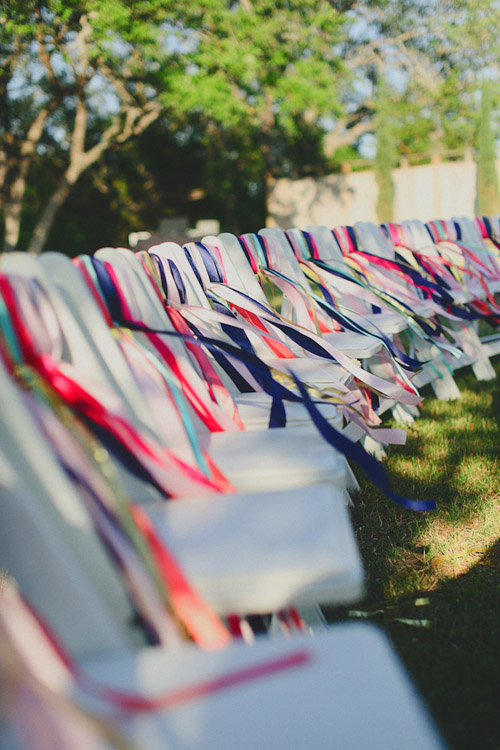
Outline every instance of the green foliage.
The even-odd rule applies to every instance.
[[[185,111],[196,110],[225,128],[251,127],[259,134],[268,169],[273,170],[277,164],[278,141],[282,138],[297,137],[309,126],[314,125],[320,116],[333,116],[341,111],[337,94],[337,84],[343,68],[339,55],[335,51],[335,43],[339,40],[342,18],[325,0],[292,0],[272,3],[267,0],[253,0],[236,4],[214,0],[205,5],[201,24],[196,11],[190,7],[182,22],[195,29],[199,43],[191,55],[192,74],[179,82],[177,105]]]
[[[452,70],[439,88],[437,94],[437,103],[440,107],[440,122],[443,146],[449,149],[455,149],[473,146],[476,123],[476,108],[474,102],[474,88],[469,80],[464,80],[457,70]]]
[[[4,105],[0,121],[0,149],[10,156],[11,169],[0,177],[6,202],[12,204],[13,185],[21,170],[23,146],[38,115],[46,111],[42,136],[37,136],[38,157],[59,167],[72,183],[110,148],[116,149],[138,134],[164,111],[172,128],[190,119],[198,124],[198,142],[206,144],[208,164],[216,151],[220,160],[219,174],[238,178],[230,159],[225,158],[221,137],[251,146],[245,157],[252,165],[254,152],[260,151],[260,186],[265,184],[264,174],[280,173],[286,148],[313,132],[313,140],[319,140],[318,118],[340,112],[336,86],[343,67],[335,48],[343,18],[324,0],[291,0],[276,3],[265,0],[211,0],[200,7],[198,3],[175,0],[143,0],[133,3],[123,0],[49,0],[43,3],[30,1],[4,4],[0,13],[0,103]],[[220,180],[219,192],[236,195],[239,191],[225,187],[228,177]],[[78,134],[76,111],[85,112]],[[31,221],[27,210],[22,235]],[[89,158],[93,148],[97,158]]]
[[[494,135],[491,124],[491,90],[489,81],[484,80],[482,86],[480,117],[478,122],[477,139],[477,211],[480,215],[493,216],[500,213],[500,201],[498,179],[496,164],[496,149]]]
[[[86,106],[84,152],[103,144],[98,161],[85,167],[93,173],[85,182],[88,191],[97,182],[112,225],[117,207],[125,223],[144,225],[163,203],[163,211],[215,212],[224,225],[240,226],[245,217],[240,199],[263,219],[266,188],[270,178],[324,173],[328,164],[357,158],[360,135],[376,130],[379,143],[380,216],[389,217],[392,190],[386,165],[392,163],[391,144],[396,142],[401,153],[429,152],[435,148],[459,149],[472,144],[476,118],[474,108],[475,72],[488,65],[490,72],[498,66],[497,21],[500,11],[497,0],[442,0],[385,0],[335,3],[322,0],[209,0],[201,4],[189,0],[49,0],[0,1],[0,201],[9,209],[13,185],[22,161],[21,152],[31,125],[45,106],[48,112],[28,177],[31,203],[25,201],[21,231],[24,245],[38,215],[70,163],[74,139],[75,114],[79,100]],[[187,142],[197,156],[183,172],[180,193],[164,188],[161,175],[167,167],[147,169],[155,186],[142,189],[135,179],[132,158],[142,159],[148,147],[129,148],[129,141],[139,136],[138,117],[148,111],[164,118],[169,133],[180,132],[164,150],[173,165],[186,156]],[[371,99],[379,78],[388,77],[393,93],[388,116],[375,115],[382,104]],[[332,146],[333,161],[327,162],[321,150],[327,125],[344,124]],[[196,206],[183,204],[184,182],[204,190],[205,198]],[[109,169],[109,193],[103,192],[103,168]],[[89,59],[80,58],[83,38]],[[154,208],[148,213],[147,200],[153,200]]]
[[[344,145],[336,149],[331,159],[332,168],[338,168],[338,166],[344,162],[349,162],[354,160],[359,159],[359,153],[354,145],[348,144],[350,145]]]
[[[266,217],[265,198],[262,185],[265,166],[258,146],[251,132],[212,129],[208,135],[203,135],[204,127],[192,116],[173,128],[166,118],[154,123],[144,134],[120,148],[108,151],[94,169],[83,175],[70,195],[48,238],[47,247],[71,255],[90,253],[105,245],[128,246],[128,233],[142,229],[155,230],[163,218],[170,216],[185,216],[192,227],[199,219],[218,218],[222,230],[242,233],[263,225]],[[19,249],[26,248],[38,214],[57,183],[60,163],[49,170],[43,159],[37,158],[32,167],[32,179],[29,184]],[[202,197],[191,198],[194,189]]]
[[[392,111],[393,127],[396,139],[402,152],[407,153],[428,153],[437,148],[450,150],[470,148],[473,144],[476,121],[473,88],[461,79],[458,71],[452,70],[443,81],[437,82],[435,88],[430,91],[422,87],[417,80],[411,82],[407,90],[392,102]]]
[[[397,158],[397,151],[392,123],[391,102],[386,84],[382,81],[379,86],[377,105],[376,128],[377,148],[374,166],[375,175],[378,186],[378,195],[376,207],[377,217],[380,223],[391,221],[393,216],[394,186],[392,176],[392,170],[396,164]]]

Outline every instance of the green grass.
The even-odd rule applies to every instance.
[[[326,611],[330,621],[367,617],[385,630],[393,642],[450,747],[459,750],[500,748],[500,381],[478,382],[469,371],[456,378],[464,398],[454,402],[439,402],[427,391],[419,420],[409,428],[406,447],[393,447],[385,463],[395,491],[413,498],[435,498],[439,509],[427,515],[414,514],[392,504],[367,482],[363,482],[352,516],[367,574],[367,591],[363,603],[351,609]]]

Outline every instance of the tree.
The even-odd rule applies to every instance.
[[[374,169],[378,187],[378,195],[376,207],[377,217],[380,223],[391,221],[393,217],[394,186],[392,176],[392,169],[396,165],[397,155],[391,117],[391,103],[386,82],[380,81],[377,102],[376,132],[377,146]]]
[[[324,0],[241,0],[237,3],[212,1],[204,4],[203,10],[193,7],[184,21],[189,27],[199,29],[200,43],[193,56],[196,73],[184,82],[184,107],[200,111],[210,128],[223,130],[223,135],[236,127],[256,134],[268,181],[281,167],[284,143],[301,137],[315,128],[321,118],[338,116],[342,111],[338,99],[337,88],[345,69],[335,45],[340,41],[343,16]]]
[[[122,144],[141,133],[158,118],[166,105],[167,67],[169,80],[174,80],[179,68],[180,51],[169,50],[167,42],[174,34],[168,26],[168,3],[161,0],[147,0],[133,4],[117,0],[78,0],[72,3],[56,0],[43,3],[32,0],[15,0],[3,5],[0,20],[0,105],[2,116],[0,127],[0,192],[5,223],[4,248],[8,250],[17,246],[19,236],[21,213],[27,177],[35,153],[63,154],[64,162],[58,182],[47,202],[34,229],[29,248],[33,253],[41,250],[57,212],[82,174],[98,161],[105,152]]]
[[[35,152],[64,162],[59,180],[38,219],[28,249],[33,252],[41,251],[56,215],[79,178],[106,153],[140,134],[165,111],[174,120],[188,113],[197,114],[207,133],[216,129],[253,128],[268,170],[273,163],[278,133],[297,134],[310,122],[336,111],[335,78],[342,66],[333,49],[341,22],[340,14],[324,0],[291,0],[274,3],[269,0],[212,0],[203,4],[173,0],[147,0],[131,3],[121,0],[46,0],[17,0],[4,4],[0,18],[0,102],[3,114],[0,131],[0,186],[5,227],[5,250],[17,247],[26,182]]]
[[[488,216],[494,216],[500,214],[500,202],[498,178],[496,166],[496,151],[495,140],[491,124],[491,83],[484,78],[482,85],[480,114],[477,133],[477,214]]]
[[[393,110],[394,129],[406,153],[427,151],[437,148],[459,148],[472,145],[475,119],[475,95],[478,73],[485,69],[499,73],[500,49],[497,31],[500,21],[500,2],[495,0],[415,0],[367,0],[347,4],[342,40],[339,50],[347,72],[338,88],[340,103],[345,110],[325,137],[325,149],[330,156],[340,147],[355,142],[355,138],[374,131],[376,116],[377,82],[385,78],[398,95]]]
[[[94,180],[106,191],[107,170],[118,170],[125,152],[130,176],[134,171],[131,160],[141,155],[128,145],[162,117],[165,127],[200,150],[200,171],[189,176],[194,187],[202,187],[210,207],[218,206],[231,225],[238,225],[245,209],[238,204],[257,192],[262,203],[266,182],[277,176],[319,172],[327,163],[324,154],[353,153],[363,135],[375,130],[378,81],[386,77],[398,94],[393,125],[399,141],[408,150],[421,150],[429,142],[460,144],[470,138],[472,121],[462,99],[455,96],[445,81],[456,80],[459,92],[469,95],[473,88],[471,72],[498,59],[494,24],[487,23],[499,14],[497,0],[445,0],[437,5],[433,0],[273,0],[165,0],[0,0],[0,210],[4,216],[6,249],[19,246],[19,236],[31,236],[26,246],[37,252],[43,247],[56,215],[83,174],[89,191]],[[114,171],[113,201],[125,202],[142,190],[140,178],[129,192]],[[141,198],[134,201],[138,211],[148,214],[145,205],[152,192],[144,178]],[[28,182],[30,201],[25,200]],[[126,206],[123,213],[133,220]]]

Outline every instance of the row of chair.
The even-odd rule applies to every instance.
[[[384,635],[366,625],[326,626],[319,605],[353,603],[363,594],[363,569],[349,517],[350,495],[358,486],[351,467],[358,463],[393,500],[415,510],[429,510],[433,504],[395,495],[373,454],[382,455],[386,444],[404,442],[404,430],[384,427],[380,416],[389,408],[400,422],[411,422],[418,414],[419,388],[429,382],[441,398],[460,397],[452,373],[470,363],[479,379],[495,376],[488,358],[496,352],[496,337],[479,338],[478,322],[497,323],[499,309],[494,297],[500,278],[497,220],[457,221],[335,228],[271,229],[238,237],[224,233],[183,247],[167,242],[140,253],[110,247],[72,260],[58,253],[4,255],[0,260],[0,463],[2,518],[0,565],[10,577],[0,591],[0,666],[4,692],[0,747],[92,747],[273,748],[281,742],[290,747],[441,747],[442,743]]]

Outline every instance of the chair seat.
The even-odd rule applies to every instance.
[[[270,395],[264,392],[238,394],[233,397],[238,409],[239,414],[247,430],[260,429],[268,426],[272,399]],[[309,413],[303,404],[294,402],[284,402],[287,420],[286,425],[290,428],[301,426],[311,425],[311,419]],[[331,423],[340,428],[342,424],[342,415],[340,410],[334,403],[321,403],[318,407],[324,417]]]
[[[345,354],[351,357],[363,359],[374,355],[382,346],[381,342],[362,334],[347,332],[334,332],[323,334],[323,338],[330,344],[340,350]]]
[[[345,750],[437,750],[444,747],[386,637],[376,628],[367,624],[339,625],[314,638],[301,636],[280,640],[259,639],[251,648],[242,643],[213,653],[186,649],[174,654],[154,648],[83,663],[83,669],[91,678],[122,691],[137,691],[146,695],[180,696],[181,691],[191,696],[155,713],[141,713],[121,720],[119,727],[135,746],[155,750],[235,750],[275,750],[281,746],[290,750],[337,748]],[[89,708],[99,711],[99,702],[87,699]]]
[[[349,317],[352,321],[364,326],[370,331],[372,328],[371,323],[384,333],[389,335],[398,333],[406,329],[408,325],[404,317],[398,313],[386,312],[388,313],[366,314],[368,315],[349,314]]]
[[[194,587],[219,614],[276,612],[292,604],[303,605],[316,603],[345,604],[359,599],[363,591],[363,570],[347,509],[342,494],[329,485],[312,486],[306,493],[302,490],[194,498],[147,506],[147,512],[162,539],[173,553]]]
[[[268,366],[281,370],[286,370],[290,371],[300,379],[310,384],[320,387],[330,387],[335,388],[336,383],[346,385],[351,378],[350,373],[346,371],[344,367],[328,360],[310,357],[296,358],[285,358],[271,357],[265,359]]]
[[[321,436],[307,427],[299,427],[293,430],[278,428],[269,430],[236,432],[229,433],[221,432],[212,433],[202,439],[216,464],[240,492],[251,491],[261,491],[303,487],[325,482],[332,483],[341,488],[345,488],[345,459],[323,440]]]

